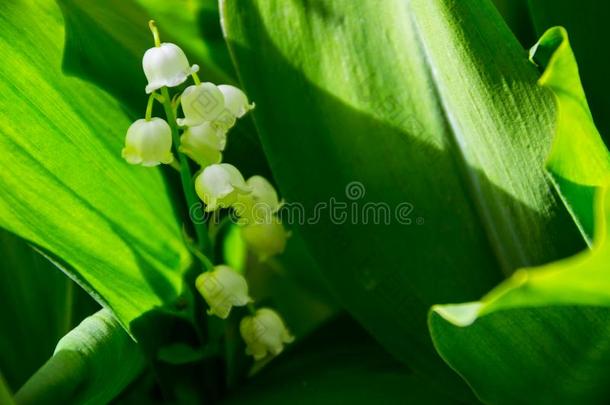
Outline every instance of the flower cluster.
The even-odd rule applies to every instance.
[[[171,43],[161,43],[156,27],[151,20],[150,26],[156,45],[145,52],[142,64],[148,83],[145,90],[149,97],[145,118],[135,121],[128,129],[122,155],[128,163],[152,166],[171,164],[183,173],[191,174],[187,157],[201,167],[192,184],[183,185],[199,197],[205,205],[205,211],[212,212],[225,208],[232,208],[239,218],[243,238],[249,248],[263,261],[284,251],[288,235],[276,215],[281,205],[276,191],[268,181],[260,176],[252,176],[246,181],[236,166],[221,162],[227,142],[227,134],[237,121],[254,108],[244,93],[234,86],[201,82],[197,75],[199,66],[190,64],[181,48]],[[241,321],[240,330],[248,351],[256,360],[281,353],[284,345],[293,339],[280,316],[269,308],[255,309],[249,295],[247,282],[244,276],[228,266],[217,265],[198,276],[195,286],[209,306],[208,314],[227,319],[233,307],[247,306],[252,313]],[[183,85],[191,76],[194,84],[187,86],[182,93],[171,98],[168,89]],[[155,100],[163,105],[168,120],[152,116]],[[176,118],[180,106],[184,117]],[[174,156],[178,156],[179,165]]]

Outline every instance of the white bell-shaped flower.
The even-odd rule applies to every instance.
[[[199,69],[198,65],[194,65],[190,66],[187,57],[180,47],[171,43],[163,43],[159,46],[148,49],[144,54],[142,64],[145,75],[148,81],[146,88],[146,93],[149,94],[162,87],[175,87],[185,82],[189,75],[196,73]]]
[[[125,140],[125,146],[122,151],[122,156],[128,163],[135,164],[141,164],[144,166],[155,166],[161,163],[167,164],[173,162],[173,156],[171,152],[172,142],[171,128],[166,121],[160,118],[151,118],[150,120],[140,119],[134,122],[128,129]]]
[[[205,122],[211,122],[222,119],[226,114],[224,104],[224,96],[217,86],[212,83],[207,82],[187,87],[181,97],[181,103],[185,118],[176,120],[179,126],[195,126],[203,124]]]
[[[249,104],[247,97],[241,90],[236,87],[229,85],[219,85],[218,88],[222,93],[224,98],[224,108],[223,113],[213,120],[212,124],[223,131],[227,132],[235,125],[237,118],[241,118],[250,110],[254,108],[254,104]]]
[[[259,260],[264,261],[271,257],[278,255],[284,252],[290,233],[286,231],[277,217],[273,216],[269,221],[254,223],[240,227],[242,238],[250,250],[258,256]]]
[[[254,103],[250,104],[246,95],[243,91],[236,87],[229,85],[219,85],[218,88],[223,94],[225,102],[225,106],[236,118],[240,118],[244,116],[247,112],[254,108]]]
[[[208,314],[212,314],[224,319],[228,317],[231,309],[235,306],[244,306],[253,301],[248,294],[248,287],[246,279],[240,274],[228,266],[224,265],[214,266],[214,271],[203,273],[196,278],[196,287],[209,306]]]
[[[249,194],[239,197],[238,202],[235,206],[237,215],[241,218],[243,224],[249,224],[267,222],[271,220],[272,215],[276,213],[280,208],[282,204],[278,199],[278,195],[275,189],[268,180],[261,176],[256,175],[249,178],[246,183],[253,191]]]
[[[187,155],[196,162],[203,167],[220,162],[222,158],[222,152],[225,148],[226,144],[226,134],[222,131],[212,126],[209,121],[197,126],[187,128],[181,137],[181,144],[179,150]]]
[[[248,316],[242,319],[240,323],[240,333],[247,346],[246,353],[253,356],[257,360],[261,360],[270,355],[276,356],[282,352],[286,343],[291,343],[294,339],[286,327],[283,320],[274,310],[267,308],[262,308],[257,310],[254,316]]]
[[[229,164],[224,163],[222,164],[213,164],[204,168],[195,180],[195,189],[199,197],[206,205],[205,211],[213,211],[218,208],[228,208],[237,201],[238,195],[248,193],[251,191],[238,169]]]

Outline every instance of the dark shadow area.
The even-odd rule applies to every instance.
[[[493,0],[494,3],[506,22],[509,26],[514,34],[519,40],[522,46],[526,49],[534,45],[537,40],[537,36],[534,30],[534,25],[531,19],[527,0]]]
[[[249,380],[244,382],[222,402],[229,404],[256,403],[282,403],[288,397],[300,403],[397,403],[400,397],[401,403],[413,403],[440,404],[453,404],[457,403],[436,390],[423,379],[413,374],[410,370],[387,353],[354,321],[344,314],[328,322],[313,334],[298,344],[290,347],[268,367]]]
[[[203,1],[197,17],[197,20],[200,36],[210,50],[208,57],[218,66],[222,69],[224,73],[230,77],[233,81],[237,82],[236,75],[221,28],[218,7],[218,1],[214,0]]]
[[[0,294],[3,310],[0,320],[0,328],[2,335],[0,342],[0,368],[2,376],[12,391],[16,392],[53,353],[58,340],[84,319],[98,310],[100,306],[77,285],[63,274],[60,269],[39,251],[24,240],[4,229],[0,229]]]

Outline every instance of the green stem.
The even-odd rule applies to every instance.
[[[183,188],[188,209],[189,217],[194,209],[202,206],[195,191],[193,177],[189,164],[188,159],[183,153],[179,152],[180,142],[180,138],[179,129],[176,122],[176,118],[167,87],[162,87],[161,92],[164,100],[163,105],[169,125],[172,131],[172,137],[180,165],[180,174]],[[211,247],[206,227],[203,222],[199,223],[192,221],[194,226],[197,238],[197,244],[202,253],[209,253],[208,251]]]
[[[195,72],[194,72],[190,75],[192,75],[193,80],[195,84],[195,85],[199,85],[201,82],[199,78],[197,73]]]
[[[152,116],[153,105],[155,100],[155,92],[151,93],[148,100],[147,105],[145,116],[146,121],[150,121],[150,120]]]
[[[160,42],[160,38],[159,33],[154,20],[150,20],[149,23],[149,27],[153,35],[155,46],[156,47],[160,47],[161,43]]]
[[[174,113],[176,117],[177,116],[177,112],[179,107],[181,103],[181,98],[182,94],[178,94],[180,95],[175,96],[173,100],[172,99],[172,104],[174,109]]]
[[[203,271],[213,271],[214,267],[214,265],[210,259],[198,250],[198,248],[190,243],[191,242],[187,240],[187,247],[192,254],[201,262],[205,270]]]
[[[210,219],[208,222],[208,236],[211,242],[213,251],[215,252],[216,241],[216,237],[218,232],[219,210],[214,210]]]

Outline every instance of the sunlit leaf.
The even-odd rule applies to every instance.
[[[179,223],[175,218],[163,179],[157,170],[130,166],[120,156],[124,135],[129,123],[120,105],[106,94],[81,80],[64,76],[60,70],[63,42],[63,25],[59,8],[52,2],[24,1],[4,5],[0,11],[0,48],[5,59],[0,69],[0,91],[3,95],[3,108],[0,112],[0,163],[3,169],[0,175],[0,225],[31,242],[68,266],[73,277],[114,311],[124,326],[148,311],[173,303],[182,291],[182,271],[188,267],[190,259],[182,240]]]
[[[430,326],[437,349],[450,365],[461,374],[485,401],[496,404],[530,403],[539,404],[607,403],[610,392],[605,378],[610,362],[610,350],[607,345],[610,334],[610,241],[610,157],[593,123],[579,80],[577,67],[565,31],[559,27],[548,31],[532,50],[533,58],[544,70],[539,83],[554,92],[558,103],[557,132],[547,164],[548,169],[568,205],[585,232],[594,234],[591,249],[569,258],[538,267],[521,269],[478,302],[434,307],[430,317]],[[592,204],[593,195],[596,199],[595,210]]]
[[[603,51],[603,44],[600,40],[607,37],[606,23],[610,18],[610,3],[604,1],[588,0],[577,2],[570,0],[528,0],[531,19],[536,29],[538,36],[542,36],[545,31],[554,26],[564,26],[570,34],[570,39],[580,68],[583,86],[590,104],[595,122],[608,146],[610,142],[610,99],[607,94],[610,89],[610,78],[607,73],[610,66],[610,58],[607,53]]]

